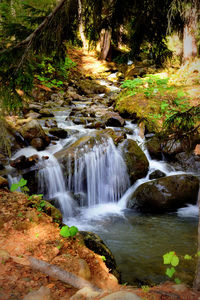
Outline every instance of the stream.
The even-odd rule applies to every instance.
[[[50,145],[43,151],[38,151],[31,147],[20,149],[11,159],[15,159],[21,155],[30,156],[36,153],[39,157],[38,168],[38,193],[44,194],[45,199],[56,199],[63,214],[63,222],[70,226],[75,225],[80,230],[85,230],[97,233],[103,240],[113,253],[122,276],[122,282],[132,284],[157,284],[168,279],[164,274],[166,269],[163,263],[162,255],[173,250],[179,255],[194,254],[197,248],[198,207],[194,205],[179,209],[176,213],[171,213],[160,215],[142,214],[126,207],[129,196],[140,184],[149,181],[149,174],[155,170],[160,170],[168,175],[181,174],[177,172],[165,161],[152,160],[144,146],[144,139],[140,138],[138,126],[126,120],[126,127],[134,133],[128,134],[127,138],[135,140],[144,151],[149,161],[149,171],[146,177],[139,180],[131,187],[124,161],[121,154],[120,148],[116,148],[111,139],[106,139],[101,143],[96,143],[91,150],[83,147],[84,154],[80,157],[75,152],[75,163],[72,169],[69,155],[68,178],[64,177],[62,168],[53,154],[71,145],[81,137],[92,134],[94,130],[85,128],[81,125],[75,125],[72,121],[67,119],[69,111],[62,108],[53,111],[58,128],[74,130],[74,134],[69,137]],[[191,284],[194,274],[194,261],[181,266],[179,272],[184,275],[184,281]],[[73,104],[84,109],[87,104],[77,102]],[[20,179],[9,176],[10,184]],[[79,206],[74,199],[73,193],[79,196]],[[43,119],[39,122],[46,130]],[[48,160],[42,160],[43,156],[49,156]],[[83,172],[86,173],[86,180],[83,180]],[[113,86],[110,90],[119,90]]]

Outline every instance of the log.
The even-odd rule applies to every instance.
[[[85,288],[83,287],[88,287],[93,290],[95,291],[102,292],[102,290],[97,287],[86,280],[82,278],[81,278],[74,274],[64,270],[55,265],[53,265],[41,260],[39,260],[33,257],[28,257],[28,261],[30,262],[30,267],[47,275],[56,279],[58,279],[78,289]]]

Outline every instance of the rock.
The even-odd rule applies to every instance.
[[[96,234],[92,232],[84,231],[80,231],[79,234],[80,236],[83,240],[85,245],[91,250],[95,252],[95,253],[105,257],[106,258],[105,263],[108,268],[113,275],[119,280],[120,280],[120,274],[117,268],[115,259],[112,253],[109,248],[108,248],[100,237]]]
[[[86,124],[86,120],[83,118],[75,118],[72,120],[74,124],[79,125],[85,125]]]
[[[144,183],[138,187],[131,197],[128,203],[128,208],[136,208],[142,212],[151,213],[164,213],[170,211],[176,211],[178,208],[186,206],[188,204],[196,204],[199,188],[199,181],[197,177],[190,175],[184,174],[182,175],[175,175],[161,178],[151,181]]]
[[[49,109],[45,108],[44,108],[40,110],[39,113],[41,116],[42,117],[54,117],[54,115]]]
[[[105,125],[107,126],[114,127],[123,127],[125,124],[125,120],[117,113],[112,112],[108,112],[104,117],[105,121]]]
[[[195,153],[190,153],[182,152],[180,153],[176,154],[173,162],[171,162],[171,165],[177,170],[185,171],[195,173],[198,175],[199,174],[200,166],[200,156],[193,154]]]
[[[40,124],[39,124],[37,120],[32,120],[21,126],[21,128],[19,130],[20,133],[25,140],[30,144],[32,143],[32,146],[39,150],[43,150],[46,146],[48,146],[50,142],[50,138],[46,135]]]
[[[66,130],[61,128],[57,128],[59,127],[55,128],[51,128],[49,131],[49,133],[59,138],[64,139],[68,137],[68,134]]]
[[[97,122],[93,122],[86,125],[85,128],[94,129],[101,129],[99,128],[104,129],[105,129],[105,122],[103,121],[95,121]]]
[[[9,260],[10,256],[10,255],[6,250],[2,249],[0,249],[0,263],[4,263]]]
[[[174,140],[170,140],[162,144],[162,149],[163,153],[167,156],[174,156],[179,153],[183,151],[182,143],[179,141]]]
[[[53,128],[57,127],[57,123],[56,120],[48,119],[50,120],[46,120],[45,122],[45,126],[49,128]]]
[[[156,137],[155,136],[153,137],[147,141],[146,146],[148,150],[151,157],[151,158],[156,159],[157,159],[161,160],[162,158],[162,153],[161,144],[160,140]]]
[[[146,74],[147,74],[148,70],[147,68],[141,65],[135,66],[134,64],[130,66],[127,71],[125,75],[125,79],[133,79],[139,76],[140,77],[141,77]]]
[[[115,145],[117,145],[122,142],[126,139],[126,133],[124,131],[115,129],[116,130],[114,130],[110,128],[100,131],[102,133],[107,135],[112,138],[113,141]]]
[[[50,293],[50,289],[46,287],[42,286],[39,290],[35,291],[32,291],[27,294],[23,299],[24,300],[52,300]]]
[[[44,143],[42,138],[33,138],[30,143],[32,147],[33,147],[39,151],[44,150],[45,148],[45,143]]]
[[[79,300],[84,299],[88,300],[93,299],[99,296],[100,294],[100,292],[95,291],[88,287],[85,287],[81,289],[69,299],[72,300]],[[67,298],[63,298],[63,300],[65,299]]]
[[[7,179],[5,179],[5,178],[0,176],[0,186],[1,190],[3,188],[8,188],[9,186]]]
[[[34,165],[37,163],[38,163],[39,158],[38,155],[33,155],[27,158],[27,157],[23,155],[19,157],[14,160],[11,161],[10,164],[13,168],[15,168],[19,170],[21,170],[32,167]]]
[[[42,109],[42,106],[38,104],[32,103],[30,105],[29,103],[28,109],[33,111],[37,113]]]
[[[119,291],[117,292],[116,292],[102,298],[99,299],[104,300],[139,300],[143,298],[141,298],[135,294],[130,292],[124,291]]]
[[[156,170],[149,175],[149,179],[151,180],[164,177],[167,175],[165,173],[159,170]]]
[[[91,278],[91,273],[89,267],[87,263],[84,259],[79,259],[78,264],[79,262],[79,269],[78,276],[86,280],[90,280]]]
[[[148,172],[149,164],[149,163],[144,153],[140,148],[135,141],[128,139],[123,143],[122,147],[122,151],[123,157],[126,163],[129,176],[132,184],[137,180],[146,176]]]
[[[34,112],[30,112],[25,115],[26,118],[37,119],[41,118],[41,115],[38,113]]]
[[[108,90],[107,89],[105,86],[98,84],[94,81],[86,79],[82,80],[80,80],[77,82],[76,83],[78,91],[78,93],[80,93],[86,95],[99,94],[104,93]]]

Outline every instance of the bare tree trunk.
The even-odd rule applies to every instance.
[[[187,20],[184,26],[183,35],[183,62],[187,61],[188,60],[193,57],[197,57],[197,51],[198,53],[196,36],[197,32],[197,8],[195,7],[196,8],[192,8],[184,13],[186,14],[185,19]]]
[[[196,272],[195,277],[193,284],[193,286],[196,290],[200,291],[200,256],[198,256],[198,260],[196,268]],[[200,189],[199,187],[198,199],[197,203],[198,202],[199,212],[199,216],[198,233],[198,251],[200,251]]]
[[[100,59],[101,59],[105,60],[107,57],[110,49],[111,41],[112,32],[111,29],[102,29],[100,39],[100,46],[101,50],[100,55]]]
[[[83,48],[86,49],[88,48],[88,44],[85,36],[84,29],[82,14],[82,3],[81,1],[83,0],[78,0],[78,9],[79,25],[79,33],[83,44]]]

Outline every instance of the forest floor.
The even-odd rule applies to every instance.
[[[67,300],[73,295],[77,293],[78,290],[70,285],[49,276],[39,271],[33,270],[27,263],[27,257],[31,256],[48,262],[60,266],[68,271],[80,276],[80,260],[85,262],[86,266],[83,271],[83,277],[104,291],[102,295],[94,296],[93,299],[99,299],[108,294],[115,291],[125,291],[134,293],[141,297],[141,299],[151,300],[172,299],[195,300],[200,299],[200,293],[182,284],[176,285],[172,282],[168,282],[157,286],[140,289],[127,286],[119,285],[110,273],[101,257],[84,246],[78,235],[72,239],[62,238],[59,233],[60,231],[58,224],[54,223],[51,217],[47,216],[44,212],[39,211],[35,208],[30,207],[28,200],[26,195],[16,192],[11,192],[6,189],[0,189],[0,201],[1,205],[0,214],[0,300],[19,300],[32,291],[45,287],[49,288],[51,297],[37,298],[29,298],[32,299],[51,299],[56,300],[60,299]],[[103,62],[98,60],[95,53],[87,53],[77,49],[70,49],[69,54],[73,61],[77,63],[77,68],[80,73],[93,78],[106,77],[107,72],[111,69],[113,70],[118,68],[112,63]],[[195,82],[197,74],[195,68],[191,73],[195,77],[193,85],[185,85],[185,89],[189,92],[192,105],[199,104],[199,85]],[[83,300],[90,298],[79,295],[76,299]]]

